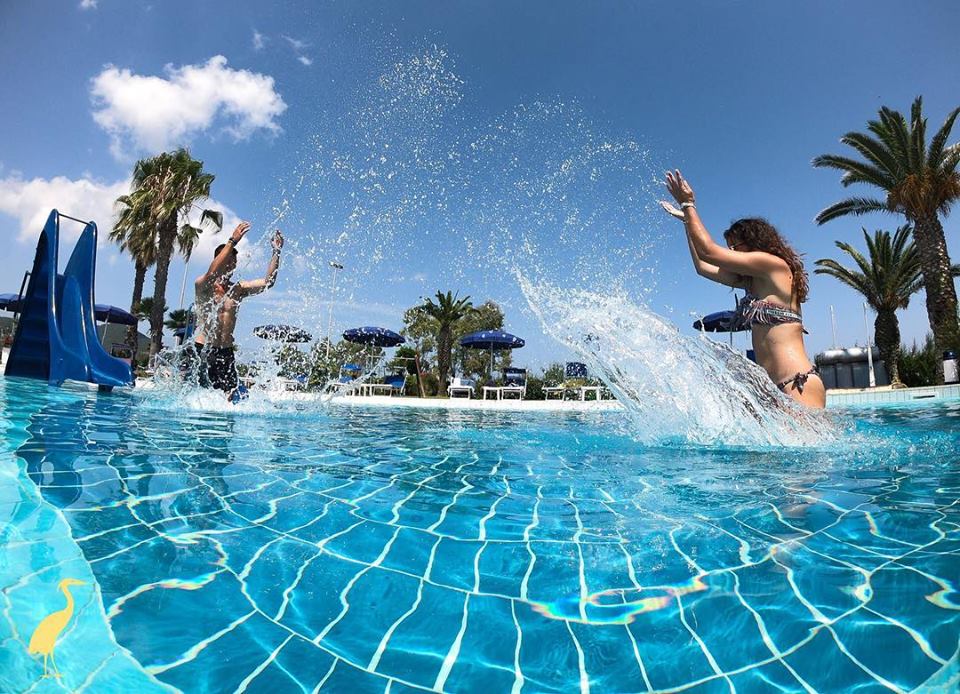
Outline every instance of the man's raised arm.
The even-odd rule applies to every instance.
[[[278,231],[276,231],[272,241],[272,255],[267,268],[265,276],[263,279],[248,281],[238,283],[243,296],[247,296],[259,293],[274,286],[277,276],[279,268],[281,251],[284,241],[282,234]]]
[[[231,255],[236,252],[236,246],[250,228],[249,222],[243,221],[236,228],[231,236],[214,258],[206,273],[197,278],[194,284],[198,287],[208,282],[219,273]]]

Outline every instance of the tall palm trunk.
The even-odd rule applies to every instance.
[[[169,266],[172,254],[177,228],[177,216],[175,212],[167,218],[159,227],[153,304],[150,320],[151,339],[150,354],[151,359],[159,352],[162,346],[164,308],[166,304],[165,297]]]
[[[440,384],[440,393],[447,393],[449,368],[450,369],[452,346],[452,330],[450,326],[443,326],[438,334],[437,345],[437,358],[438,376]]]
[[[894,310],[883,310],[878,312],[875,321],[875,340],[879,349],[881,357],[885,363],[891,385],[896,386],[902,385],[899,375],[899,363],[901,338],[898,319]]]
[[[938,217],[935,215],[928,218],[915,220],[914,237],[918,251],[922,270],[928,316],[938,354],[948,349],[957,349],[960,345],[960,329],[958,329],[957,300],[957,293],[951,273],[951,263],[948,253],[943,227]],[[942,364],[938,359],[938,381],[943,382]]]
[[[135,262],[135,275],[130,309],[131,313],[136,314],[138,306],[142,298],[142,294],[147,268],[138,258]],[[138,345],[138,326],[135,324],[128,327],[126,335],[126,342],[132,353],[134,364],[136,361],[136,356]]]

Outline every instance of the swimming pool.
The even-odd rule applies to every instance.
[[[828,449],[738,450],[643,446],[630,439],[619,414],[498,413],[265,405],[258,414],[193,410],[155,395],[98,393],[0,378],[3,448],[0,458],[0,612],[0,690],[7,691],[341,691],[687,691],[704,692],[952,690],[960,674],[960,407],[858,411],[854,432]],[[65,604],[56,586],[63,577],[78,578],[75,616],[58,643],[56,657],[63,678],[40,680],[43,664],[26,654],[26,642],[43,616]]]

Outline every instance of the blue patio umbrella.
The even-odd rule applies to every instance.
[[[463,336],[460,340],[461,346],[471,349],[481,349],[490,351],[491,375],[493,370],[493,351],[499,351],[510,350],[523,347],[526,341],[519,337],[500,330],[483,330]]]
[[[125,310],[115,306],[103,304],[95,304],[94,311],[95,319],[102,322],[126,325],[137,325],[138,321],[137,317]]]
[[[0,294],[0,310],[19,313],[21,309],[21,298],[19,294],[13,293]]]
[[[748,327],[741,325],[736,325],[734,321],[737,312],[730,310],[726,310],[709,314],[698,320],[693,323],[693,328],[699,330],[704,330],[710,332],[737,332],[746,330]]]
[[[284,325],[271,325],[256,326],[253,331],[254,335],[263,339],[292,343],[305,343],[312,341],[312,335],[305,330],[294,326]]]
[[[349,329],[343,332],[343,338],[348,341],[359,344],[383,347],[393,347],[401,344],[405,342],[405,338],[399,334],[391,330],[380,327],[367,326]]]

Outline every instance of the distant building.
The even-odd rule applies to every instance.
[[[827,350],[816,355],[815,362],[820,370],[820,375],[826,389],[861,388],[869,388],[869,363],[866,349],[861,347],[852,347]],[[880,358],[878,349],[873,345],[870,349],[873,363],[876,386],[882,386],[889,385],[889,379],[884,363]]]

